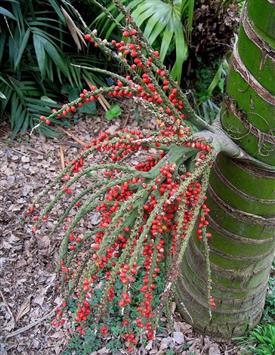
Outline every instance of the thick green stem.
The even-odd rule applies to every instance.
[[[182,262],[182,273],[177,284],[177,297],[179,309],[189,322],[191,314],[194,327],[200,331],[222,339],[242,334],[247,330],[255,326],[260,319],[264,305],[266,289],[275,249],[275,156],[274,152],[275,144],[274,130],[275,126],[275,91],[274,87],[275,75],[275,5],[267,0],[248,0],[242,20],[238,42],[234,51],[231,68],[227,81],[227,90],[221,115],[221,125],[226,134],[234,140],[235,146],[231,144],[226,151],[231,157],[220,154],[211,172],[207,204],[211,211],[209,218],[209,231],[213,236],[209,244],[210,248],[209,253],[212,276],[212,294],[215,298],[216,308],[212,312],[212,318],[209,317],[207,288],[208,280],[206,259],[202,242],[197,240],[195,235],[191,239]],[[236,154],[231,153],[240,151],[250,159],[243,163]],[[220,142],[222,147],[227,142]],[[186,308],[180,306],[182,301]]]

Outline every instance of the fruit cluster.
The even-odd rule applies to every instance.
[[[158,321],[171,292],[171,286],[178,276],[181,258],[192,235],[197,235],[198,240],[203,240],[207,248],[207,238],[212,236],[206,232],[208,209],[205,203],[205,195],[210,168],[213,161],[212,148],[207,142],[193,138],[192,133],[194,113],[188,106],[185,96],[159,61],[159,53],[148,48],[136,29],[130,26],[123,30],[124,41],[117,42],[98,39],[96,31],[85,34],[85,40],[116,58],[126,71],[125,77],[113,73],[116,85],[98,89],[92,86],[91,91],[83,90],[78,99],[66,104],[59,110],[54,110],[49,117],[41,116],[41,124],[50,124],[63,117],[74,114],[84,104],[98,99],[99,95],[106,94],[111,98],[124,97],[139,100],[156,118],[159,128],[157,132],[124,129],[113,134],[103,132],[88,144],[76,159],[67,163],[65,169],[46,189],[28,210],[26,217],[34,220],[33,232],[39,232],[39,223],[46,222],[58,203],[65,207],[64,213],[58,218],[53,231],[64,230],[64,236],[60,250],[62,281],[62,290],[65,300],[58,312],[53,324],[61,326],[64,322],[63,311],[69,309],[74,315],[75,328],[83,337],[89,328],[103,336],[111,335],[114,318],[119,325],[121,339],[125,341],[129,353],[138,344],[141,335],[150,340],[154,338]],[[43,210],[39,212],[39,206],[43,205],[49,191],[54,188],[58,191]],[[89,224],[89,218],[96,215],[98,221],[92,228]],[[89,165],[89,158],[95,155],[100,163]],[[84,180],[90,182],[81,188],[74,186]],[[209,293],[209,305],[215,308],[215,301]],[[106,74],[112,74],[102,70]]]

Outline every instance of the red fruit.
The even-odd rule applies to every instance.
[[[82,239],[79,235],[76,240],[77,243],[81,243],[82,241]]]
[[[106,335],[108,332],[108,328],[106,326],[102,326],[100,329],[100,333],[103,335]]]
[[[122,308],[125,307],[125,301],[123,300],[122,300],[118,301],[119,308],[120,307]]]
[[[153,340],[154,338],[154,332],[155,331],[151,330],[147,332],[147,339],[149,340]]]
[[[159,52],[158,51],[154,51],[153,54],[155,57],[159,57]]]
[[[85,34],[84,38],[89,41],[93,40],[92,39],[91,35],[89,34]]]
[[[211,296],[210,299],[210,305],[213,310],[214,308],[215,310],[216,306],[215,300],[213,296]]]
[[[95,250],[99,250],[100,246],[98,243],[95,243],[91,245],[91,248]]]
[[[139,65],[140,63],[143,64],[141,63],[139,58],[135,58],[134,61],[135,64]]]
[[[124,37],[129,37],[129,32],[128,31],[124,31],[123,34]]]

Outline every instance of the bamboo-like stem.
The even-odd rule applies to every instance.
[[[247,0],[247,9],[243,14],[238,43],[233,54],[230,70],[227,80],[226,94],[220,119],[221,125],[214,127],[217,131],[212,138],[212,144],[218,146],[217,138],[221,143],[220,148],[216,149],[227,153],[218,156],[211,173],[207,196],[207,205],[210,209],[208,230],[213,235],[209,242],[209,256],[207,245],[196,240],[195,235],[191,238],[181,265],[182,272],[176,284],[176,295],[179,308],[188,321],[191,315],[195,329],[220,339],[226,339],[242,335],[257,324],[261,317],[263,308],[267,283],[275,250],[275,216],[274,201],[275,161],[272,152],[274,134],[269,131],[274,124],[275,107],[271,103],[274,98],[274,66],[269,39],[275,35],[270,33],[275,24],[275,7],[266,0]],[[215,301],[216,308],[212,310],[212,319],[209,318],[210,290]],[[209,132],[203,132],[196,135],[208,140]],[[270,149],[263,150],[267,145],[266,138]]]

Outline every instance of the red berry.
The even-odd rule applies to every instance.
[[[85,34],[84,38],[89,41],[93,40],[92,39],[91,35],[89,34]]]
[[[106,326],[102,326],[100,329],[100,331],[102,335],[106,335],[108,332],[108,328]]]
[[[158,51],[154,51],[153,54],[155,57],[159,57],[159,52]]]

